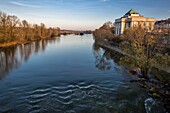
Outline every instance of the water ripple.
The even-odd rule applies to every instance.
[[[18,88],[9,89],[7,93],[1,94],[0,93],[0,97],[4,97],[0,99],[2,105],[2,103],[6,106],[10,106],[13,104],[17,103],[22,106],[17,106],[14,110],[18,111],[19,110],[26,109],[30,111],[27,111],[31,113],[46,112],[59,112],[65,111],[66,113],[83,112],[87,110],[90,112],[96,112],[96,113],[101,110],[101,111],[105,112],[106,111],[100,109],[100,108],[104,108],[108,110],[117,110],[118,112],[118,108],[123,108],[127,105],[125,101],[121,100],[126,97],[131,99],[128,100],[133,100],[134,96],[133,98],[125,95],[130,95],[127,93],[133,94],[133,96],[138,95],[139,92],[133,92],[132,88],[131,87],[125,84],[118,84],[121,86],[119,86],[108,81],[107,80],[107,84],[105,83],[97,83],[81,81],[82,82],[78,81],[78,82],[63,84],[57,84],[57,83],[52,85],[48,84],[45,85],[40,87],[31,88],[32,86],[27,87],[27,91],[23,93],[25,86]],[[12,104],[7,101],[4,101],[5,94],[6,95],[10,95],[14,97],[17,97],[17,101],[13,102]],[[10,111],[10,109],[4,109],[7,107],[0,107],[2,108],[0,111],[5,112]],[[8,99],[10,102],[14,99],[15,101],[15,98],[11,98],[10,100]],[[139,101],[138,99],[133,102],[138,103]],[[127,94],[124,93],[124,90],[126,90]],[[110,113],[110,111],[108,111],[105,113]],[[13,92],[17,92],[14,95]],[[132,105],[136,106],[138,105],[134,104]],[[23,94],[21,97],[21,93]],[[118,105],[115,103],[119,103]]]

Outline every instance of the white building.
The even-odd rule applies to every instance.
[[[131,10],[127,12],[124,16],[120,18],[115,20],[115,34],[118,35],[122,34],[123,33],[125,29],[132,27],[138,27],[139,25],[149,30],[153,30],[154,28],[155,19],[153,18],[146,18],[143,16],[142,16],[136,11],[132,9]]]
[[[170,29],[170,18],[169,18],[165,20],[156,21],[155,25],[155,29],[161,29],[159,30],[166,29]]]

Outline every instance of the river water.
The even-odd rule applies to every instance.
[[[77,36],[73,35],[57,37],[51,40],[44,40],[33,42],[29,44],[16,46],[5,49],[1,49],[0,56],[0,112],[9,113],[145,113],[145,101],[148,97],[144,89],[133,83],[128,82],[136,77],[130,74],[123,69],[115,63],[113,59],[110,59],[109,54],[102,49],[94,46],[93,42],[94,43],[92,35]]]

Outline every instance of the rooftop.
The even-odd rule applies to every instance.
[[[126,13],[125,16],[128,16],[132,14],[136,14],[140,15],[136,10],[132,9]]]

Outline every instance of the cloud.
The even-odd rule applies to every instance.
[[[168,10],[168,13],[170,13],[170,10]]]
[[[111,0],[102,0],[100,1],[105,2],[109,1]]]
[[[36,5],[28,4],[14,1],[11,1],[10,4],[18,6],[27,7],[36,8],[40,8],[40,6]]]

